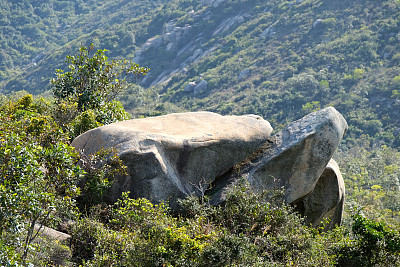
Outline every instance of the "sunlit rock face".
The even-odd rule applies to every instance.
[[[92,154],[103,148],[113,148],[128,168],[129,175],[117,178],[106,199],[112,203],[119,198],[122,192],[130,191],[131,197],[144,197],[156,203],[163,201],[169,202],[173,209],[177,209],[177,199],[192,195],[208,194],[212,205],[219,205],[225,201],[225,190],[238,179],[246,179],[256,191],[285,188],[285,202],[292,205],[306,218],[306,223],[317,227],[323,219],[331,219],[330,228],[340,224],[344,202],[344,184],[339,168],[331,158],[347,129],[347,124],[341,113],[330,107],[310,114],[288,125],[285,129],[271,136],[272,129],[269,122],[256,115],[232,116],[223,116],[210,112],[175,113],[163,116],[117,122],[88,131],[75,139],[72,145],[86,154]],[[206,190],[211,183],[212,189]]]
[[[72,145],[87,154],[92,154],[103,148],[114,148],[128,169],[129,176],[120,178],[114,185],[113,189],[109,196],[110,200],[114,201],[120,196],[121,192],[130,191],[132,197],[144,197],[155,202],[166,201],[173,203],[176,198],[199,193],[196,187],[201,183],[212,183],[216,177],[226,172],[233,166],[249,156],[270,136],[272,129],[269,123],[260,117],[255,115],[235,116],[223,116],[209,112],[193,112],[189,113],[180,113],[148,118],[123,121],[100,127],[87,132],[79,136],[73,141]]]
[[[250,157],[217,180],[211,198],[214,205],[224,202],[224,189],[232,182],[243,177],[248,180],[251,186],[257,190],[271,190],[283,187],[285,191],[285,198],[286,202],[295,206],[303,215],[308,216],[308,222],[317,225],[324,217],[334,220],[332,216],[336,216],[333,225],[341,222],[341,209],[337,208],[339,215],[327,216],[331,211],[344,203],[344,184],[338,166],[333,163],[329,164],[334,153],[347,129],[347,123],[341,114],[331,107],[310,114],[290,124],[280,132],[270,137],[266,143]],[[322,204],[325,200],[321,193],[330,194],[328,198],[335,198],[331,202]],[[333,170],[333,174],[326,178],[332,166],[336,166]],[[330,207],[317,208],[316,205],[326,205]]]

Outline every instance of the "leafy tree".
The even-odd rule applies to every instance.
[[[352,232],[355,237],[354,241],[347,246],[343,247],[340,252],[339,262],[339,266],[398,266],[400,259],[400,232],[395,229],[391,229],[387,224],[369,219],[359,211],[356,211],[352,216],[353,223],[352,226]]]
[[[64,218],[72,218],[76,215],[75,210],[75,199],[80,192],[77,186],[78,180],[84,172],[76,165],[77,155],[75,150],[65,143],[66,138],[50,117],[42,115],[38,111],[43,112],[40,102],[34,102],[31,95],[26,95],[16,102],[10,101],[0,107],[1,118],[0,125],[0,251],[10,251],[5,255],[0,255],[0,265],[8,265],[11,261],[9,255],[13,254],[20,255],[21,261],[26,259],[32,243],[39,232],[34,230],[37,223],[50,225],[57,220]]]
[[[110,63],[105,55],[106,50],[98,50],[92,55],[90,54],[93,49],[93,44],[89,47],[81,46],[78,53],[73,56],[67,56],[68,72],[58,69],[56,71],[57,78],[52,79],[53,91],[54,95],[59,103],[63,100],[73,103],[77,103],[78,111],[84,111],[88,109],[98,109],[103,105],[114,100],[119,93],[126,88],[128,83],[127,78],[128,74],[144,75],[148,72],[148,68],[139,67],[139,65],[125,60],[113,60]]]
[[[106,50],[98,50],[92,55],[93,45],[89,47],[82,46],[75,56],[67,56],[66,62],[70,71],[56,70],[57,77],[52,80],[53,92],[56,99],[56,107],[54,111],[54,116],[57,122],[63,129],[69,131],[72,138],[90,129],[103,125],[129,118],[129,115],[115,98],[128,86],[130,80],[146,74],[148,69],[131,62],[124,60],[112,60],[110,63],[105,55]]]

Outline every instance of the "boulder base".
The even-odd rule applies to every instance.
[[[325,219],[329,219],[329,224],[325,226],[325,230],[332,230],[336,225],[340,225],[342,220],[342,215],[344,207],[345,188],[343,179],[339,167],[335,161],[331,159],[318,181],[313,191],[306,196],[296,201],[294,205],[299,212],[305,216],[306,224],[310,224],[314,227],[318,227],[320,223]]]

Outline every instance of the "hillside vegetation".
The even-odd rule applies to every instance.
[[[385,208],[386,213],[376,212],[377,204],[368,202],[372,199],[387,206],[385,193],[391,179],[377,176],[382,182],[389,182],[386,187],[375,186],[367,197],[351,191],[352,196],[362,197],[365,210],[355,207],[348,213],[344,226],[327,231],[324,222],[317,228],[305,225],[304,220],[289,206],[284,203],[284,191],[280,189],[256,194],[244,179],[230,187],[225,203],[217,207],[210,206],[207,198],[190,196],[180,201],[182,208],[180,214],[173,214],[165,203],[153,204],[145,199],[130,199],[125,192],[116,203],[108,205],[102,201],[102,195],[107,193],[115,176],[125,172],[120,160],[110,151],[104,151],[88,156],[79,155],[67,140],[79,130],[86,130],[108,122],[103,120],[122,113],[121,107],[105,103],[97,105],[96,99],[86,98],[86,108],[77,109],[75,120],[69,121],[62,109],[66,105],[79,107],[80,98],[67,98],[64,103],[56,94],[57,102],[50,102],[41,98],[33,99],[31,95],[19,95],[1,99],[0,112],[0,265],[7,266],[211,266],[398,266],[400,262],[400,231],[395,207]],[[64,231],[72,236],[70,242],[60,242],[47,236],[38,235],[34,227],[36,223]],[[378,154],[388,162],[399,155],[389,149]],[[368,182],[368,174],[361,177],[354,177],[352,188],[356,190],[360,182]],[[359,169],[359,162],[348,161],[344,169],[352,173],[352,168]],[[361,168],[379,175],[382,166],[376,165]],[[397,165],[387,170],[392,174]],[[397,197],[392,195],[392,202]],[[109,115],[104,117],[106,111]]]
[[[399,224],[400,216],[400,2],[396,0],[337,0],[331,1],[313,0],[219,0],[216,6],[204,5],[199,0],[87,1],[21,1],[0,2],[0,265],[17,266],[30,262],[38,266],[60,262],[65,265],[110,266],[116,262],[125,263],[143,259],[146,264],[157,266],[251,265],[256,266],[397,266],[400,258]],[[210,207],[205,199],[185,199],[186,213],[174,218],[165,205],[154,206],[146,200],[133,200],[126,197],[112,207],[100,202],[100,196],[111,186],[113,174],[125,171],[110,150],[84,159],[69,146],[71,139],[88,129],[131,117],[155,116],[173,112],[205,110],[226,114],[257,114],[269,121],[276,131],[306,114],[327,106],[333,106],[345,116],[350,128],[335,158],[341,167],[346,186],[346,209],[343,226],[331,231],[309,228],[292,209],[278,201],[281,192],[267,192],[263,195],[254,195],[245,183],[232,190],[230,201],[223,207]],[[151,69],[143,79],[125,78],[122,83],[109,72],[107,87],[78,87],[74,79],[80,75],[62,75],[69,71],[96,73],[95,69],[115,64],[97,65],[96,60],[84,62],[82,69],[70,67],[78,62],[65,59],[68,54],[78,56],[82,44],[90,47],[85,57],[99,56],[100,60],[116,59],[117,66],[131,60]],[[73,248],[35,238],[32,223],[37,222],[69,232],[73,237]],[[126,84],[128,89],[117,100],[106,101],[101,88],[112,89],[115,84],[118,94]],[[67,229],[62,225],[71,221],[75,222]],[[102,82],[102,72],[95,79]],[[27,94],[44,95],[45,99]],[[105,163],[105,157],[111,157],[112,161]]]
[[[129,52],[114,51],[116,46],[128,46],[135,43],[135,36],[128,29],[119,29],[115,25],[131,20],[144,13],[156,9],[166,0],[148,0],[130,1],[120,0],[116,1],[106,0],[97,1],[93,0],[88,1],[78,0],[65,1],[55,0],[34,1],[22,0],[20,1],[1,1],[0,9],[0,85],[12,80],[6,87],[15,90],[25,89],[29,91],[38,93],[49,88],[49,80],[54,74],[55,67],[63,63],[66,54],[72,54],[81,43],[90,39],[96,43],[96,33],[106,33],[107,37],[97,41],[101,48],[114,50],[113,57],[118,55],[126,57]],[[39,73],[31,74],[40,69]],[[31,82],[32,78],[35,82]]]
[[[187,0],[176,0],[163,3],[155,1],[148,3],[135,1],[136,6],[120,1],[111,5],[106,1],[98,7],[88,4],[82,15],[77,15],[78,10],[75,6],[74,16],[68,14],[58,25],[71,24],[70,30],[43,31],[43,36],[49,43],[52,37],[55,49],[48,49],[36,66],[23,70],[22,59],[27,64],[37,56],[20,56],[27,53],[22,47],[44,47],[39,45],[31,45],[23,38],[30,38],[19,33],[21,45],[10,49],[3,49],[3,55],[10,59],[1,61],[7,68],[2,77],[3,92],[23,90],[39,94],[49,88],[49,80],[54,74],[54,69],[63,67],[64,57],[82,44],[94,43],[95,47],[108,49],[109,57],[133,59],[152,70],[141,84],[145,89],[134,87],[122,101],[127,109],[135,116],[161,114],[175,111],[196,110],[210,110],[225,114],[257,113],[269,120],[278,131],[286,123],[299,118],[312,110],[332,105],[344,114],[351,127],[345,141],[350,145],[367,142],[377,147],[383,144],[398,147],[400,143],[399,113],[400,109],[399,42],[399,2],[395,0],[379,1],[358,0],[348,1],[285,1],[281,0],[263,1],[252,0],[232,1],[221,1],[218,7],[202,6],[201,1]],[[189,82],[198,82],[204,79],[209,85],[202,92],[183,91]],[[20,29],[11,21],[1,29]],[[42,22],[31,26],[39,30]],[[21,75],[8,81],[16,73]],[[128,9],[134,12],[124,16]],[[42,39],[30,37],[37,42]],[[69,37],[60,38],[61,33]]]

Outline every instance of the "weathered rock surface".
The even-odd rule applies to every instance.
[[[310,114],[297,121],[290,124],[283,130],[270,138],[266,144],[245,161],[240,164],[230,172],[219,178],[215,184],[215,188],[212,193],[212,203],[217,204],[224,201],[224,187],[231,181],[240,177],[245,177],[255,189],[264,189],[269,190],[282,187],[286,188],[286,202],[292,204],[308,195],[313,191],[332,156],[339,144],[347,128],[347,123],[340,113],[331,107]]]
[[[248,77],[251,73],[251,70],[248,68],[246,68],[240,72],[237,77],[238,80],[241,80]]]
[[[184,91],[185,92],[193,92],[196,85],[196,83],[194,82],[190,82],[185,86]]]
[[[275,30],[275,26],[279,23],[279,20],[275,22],[263,31],[260,35],[261,38],[268,38],[276,34]]]
[[[229,30],[232,27],[240,24],[244,22],[245,20],[245,19],[242,15],[238,15],[232,18],[229,18],[221,23],[216,29],[213,34],[213,36],[217,35]]]
[[[210,6],[217,7],[222,3],[226,1],[227,0],[202,0],[201,2],[203,7],[204,6]]]
[[[128,176],[119,178],[114,184],[108,200],[114,203],[123,191],[131,191],[131,197],[144,197],[154,202],[168,201],[174,209],[177,198],[182,198],[193,193],[199,195],[205,193],[210,196],[211,204],[218,205],[225,200],[225,192],[229,185],[241,178],[246,178],[255,190],[268,190],[285,187],[285,202],[292,205],[306,218],[306,223],[317,227],[325,217],[331,220],[326,229],[332,229],[336,224],[340,224],[344,202],[344,184],[338,165],[331,159],[347,128],[347,123],[340,113],[330,107],[310,114],[292,123],[274,136],[270,136],[272,129],[268,122],[256,115],[234,116],[223,116],[209,112],[198,112],[174,114],[157,117],[119,122],[88,131],[75,139],[72,145],[88,154],[94,153],[103,148],[114,148],[128,168]],[[205,189],[209,183],[213,185],[211,190],[200,192],[199,187]],[[195,90],[196,84],[192,82],[190,90]]]
[[[52,266],[68,266],[67,262],[68,262],[72,259],[71,243],[72,237],[69,235],[59,231],[44,226],[39,224],[35,224],[34,227],[35,234],[38,233],[38,238],[34,239],[36,244],[49,246],[50,245],[57,250],[57,253],[53,253],[49,254],[48,262],[51,262]]]
[[[191,113],[170,114],[164,116],[118,122],[91,130],[79,136],[73,141],[72,145],[86,154],[92,154],[103,148],[114,148],[128,168],[129,177],[122,177],[115,183],[109,201],[115,201],[123,191],[131,191],[131,197],[145,197],[155,202],[171,200],[173,205],[174,200],[179,197],[184,197],[189,194],[198,193],[196,188],[201,182],[210,183],[217,177],[228,171],[232,166],[242,161],[253,153],[268,137],[272,131],[270,124],[258,116],[253,115],[237,116],[223,116],[209,112],[195,112]]]
[[[336,225],[340,225],[342,220],[342,214],[344,206],[345,192],[344,182],[339,167],[335,161],[331,159],[318,181],[313,191],[306,196],[298,200],[294,204],[299,212],[305,216],[306,224],[311,224],[316,228],[323,219],[328,219],[330,220],[329,224],[325,227],[325,230],[332,230]]]
[[[34,231],[39,232],[40,236],[48,238],[53,240],[57,240],[60,243],[65,245],[69,245],[70,239],[71,241],[71,236],[67,234],[53,229],[36,223],[34,226]]]

